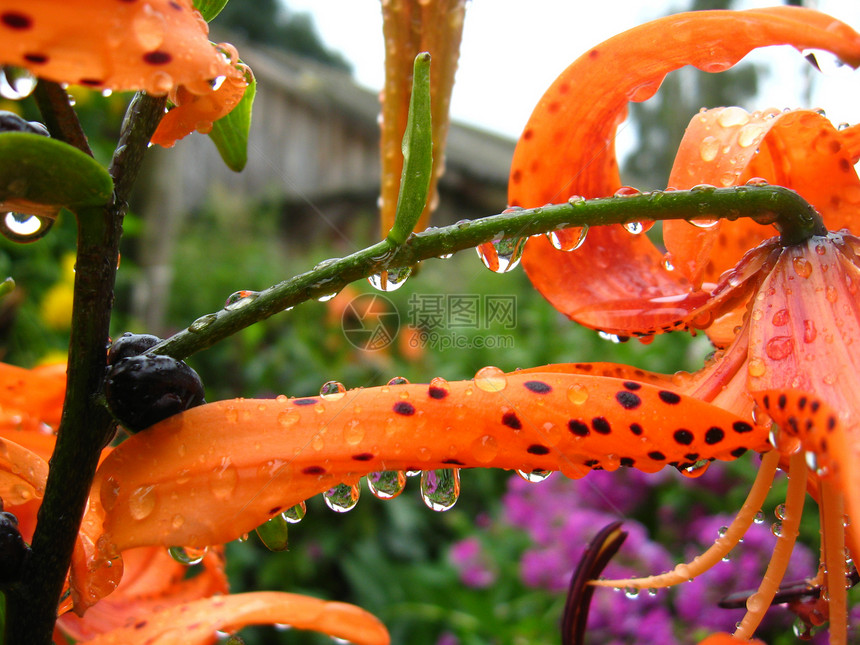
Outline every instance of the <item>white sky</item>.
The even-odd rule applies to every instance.
[[[610,36],[657,17],[686,2],[666,0],[644,2],[639,0],[472,0],[467,7],[461,55],[451,107],[453,118],[517,138],[541,94],[565,67],[583,52]],[[283,0],[291,10],[311,13],[325,45],[340,52],[353,64],[357,82],[376,91],[382,87],[384,75],[384,53],[379,0]],[[761,104],[754,107],[813,107],[801,104],[804,62],[795,50],[777,54],[779,47],[756,56],[774,70],[779,70],[765,86]],[[856,108],[852,113],[847,106],[860,104],[860,71],[816,80],[815,107],[824,107],[833,122],[860,120]],[[848,23],[860,32],[860,0],[818,0],[818,8]],[[737,8],[773,6],[777,1],[743,0]]]

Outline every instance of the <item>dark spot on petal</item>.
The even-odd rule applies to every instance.
[[[737,433],[742,433],[740,434],[751,432],[753,429],[752,425],[746,422],[741,421],[737,421],[733,423],[733,430]]]
[[[682,445],[691,445],[694,439],[693,433],[686,429],[679,429],[673,433],[673,437],[676,442]]]
[[[530,128],[524,131],[521,136],[523,140],[529,140],[533,137],[534,133],[532,129]]]
[[[661,461],[666,459],[665,455],[661,452],[657,451],[653,451],[648,453],[648,455],[651,459]]]
[[[512,172],[511,175],[510,179],[512,183],[520,183],[522,179],[522,174],[521,170],[517,169]]]
[[[699,457],[699,453],[685,453],[684,458],[692,462],[698,461]]]
[[[551,392],[552,388],[550,385],[544,382],[534,380],[536,381],[528,381],[524,383],[525,387],[532,392],[539,394],[545,394]]]
[[[616,393],[616,400],[620,403],[623,408],[630,410],[638,408],[642,402],[639,396],[630,391],[620,391]]]
[[[730,454],[735,457],[738,458],[745,454],[747,452],[747,448],[743,447],[739,447],[731,451]]]
[[[406,401],[399,401],[392,406],[393,411],[397,414],[405,416],[410,416],[415,414],[415,407],[410,403]]]
[[[439,387],[433,386],[428,387],[428,394],[430,398],[438,400],[443,399],[447,397],[449,393],[447,389]]]
[[[706,431],[705,436],[705,442],[710,445],[716,444],[722,441],[725,437],[725,432],[721,428],[717,427],[711,427]]]
[[[836,419],[833,415],[829,415],[826,423],[826,427],[828,432],[832,432],[836,426]]]
[[[307,406],[316,404],[318,400],[311,398],[307,398],[305,399],[297,399],[293,401],[293,404],[299,406]]]
[[[277,506],[275,507],[274,507],[268,511],[268,515],[274,515],[279,512],[281,511],[282,507],[281,506]]]
[[[635,464],[635,460],[631,458],[627,457],[622,457],[620,460],[620,465],[622,466],[629,467],[633,467]]]
[[[48,62],[49,58],[47,55],[39,53],[25,53],[23,56],[24,59],[29,62],[35,64],[44,64]]]
[[[631,423],[629,427],[632,433],[635,435],[639,436],[643,434],[643,429],[641,425],[637,423]]]
[[[791,416],[787,420],[787,425],[791,428],[793,435],[797,435],[799,430],[797,417]]]
[[[806,396],[801,396],[798,401],[798,408],[799,410],[803,410],[806,406],[808,400]]]
[[[527,453],[535,455],[547,455],[550,451],[549,447],[541,444],[531,444],[527,449]]]
[[[590,460],[586,460],[583,465],[593,468],[599,465],[600,461],[592,459]]]
[[[375,456],[371,453],[365,452],[366,453],[361,453],[353,455],[352,459],[356,461],[371,461]]]
[[[162,65],[170,63],[172,60],[172,56],[170,53],[158,50],[154,50],[156,51],[148,52],[142,56],[145,63],[152,65]]]
[[[102,86],[103,81],[99,79],[87,78],[81,78],[77,83],[83,86],[94,87]]]
[[[813,400],[810,405],[810,409],[812,413],[816,413],[819,410],[820,406],[820,402],[817,400]]]
[[[591,49],[588,54],[589,58],[594,59],[596,59],[600,54],[599,50],[595,49]]]
[[[658,391],[659,398],[665,403],[674,405],[679,403],[681,399],[679,395],[673,392],[665,390]]]
[[[182,11],[182,7],[179,3],[174,1],[175,0],[170,0],[169,4],[172,8],[178,11]]]
[[[301,473],[308,475],[320,475],[325,473],[327,471],[321,466],[308,466],[303,469]]]
[[[586,372],[589,372],[593,370],[593,365],[586,363],[577,363],[574,367],[578,370]]]
[[[611,427],[608,421],[605,417],[594,417],[592,420],[591,425],[595,432],[606,435],[611,432]]]
[[[588,426],[580,420],[573,419],[568,422],[568,428],[573,434],[581,437],[588,436],[590,433]]]
[[[144,628],[148,623],[149,622],[145,620],[141,620],[141,621],[135,623],[134,625],[134,629],[139,629],[137,630]]]
[[[780,410],[784,410],[787,404],[787,396],[784,394],[780,394],[777,403]]]
[[[504,425],[516,430],[521,429],[522,425],[516,414],[513,412],[508,412],[503,414],[502,418],[502,422]]]
[[[442,463],[450,465],[462,466],[466,465],[461,461],[457,459],[451,458],[450,459],[446,459],[442,461]]]
[[[770,408],[770,402],[769,395],[764,395],[762,399],[762,403],[763,403],[765,408],[768,409]]]
[[[625,388],[631,391],[635,391],[639,390],[643,386],[639,383],[634,381],[627,381],[622,384]]]
[[[31,28],[33,22],[31,17],[21,12],[9,11],[0,14],[0,23],[9,28],[17,30],[25,30]]]

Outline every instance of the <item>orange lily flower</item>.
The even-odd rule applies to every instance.
[[[153,142],[168,147],[194,130],[209,132],[213,121],[229,113],[242,97],[250,74],[249,69],[239,62],[235,49],[228,44],[214,45],[208,41],[208,26],[189,0],[153,0],[143,3],[116,2],[112,0],[3,0],[0,4],[0,32],[4,42],[0,62],[28,69],[36,76],[61,83],[78,84],[95,89],[140,90],[159,96],[167,95],[176,106],[166,116],[153,137]]]
[[[233,630],[249,624],[282,623],[323,632],[358,643],[378,645],[388,642],[387,632],[377,619],[356,607],[283,593],[261,592],[227,596],[228,586],[224,568],[223,546],[209,549],[202,557],[200,575],[187,578],[188,567],[174,559],[163,547],[153,546],[125,551],[119,559],[96,561],[101,555],[97,542],[102,530],[103,512],[98,502],[89,503],[73,555],[70,573],[70,599],[62,602],[60,614],[73,607],[77,615],[68,612],[58,618],[57,631],[80,641],[99,643],[149,642],[157,638],[164,643],[209,643],[215,630]],[[5,511],[15,514],[24,542],[31,540],[48,471],[48,461],[54,446],[53,428],[58,426],[65,389],[65,365],[55,365],[28,370],[0,363],[0,497]],[[55,642],[66,642],[58,635]]]
[[[696,376],[672,378],[618,365],[582,364],[547,366],[507,374],[485,367],[469,382],[385,386],[298,399],[224,401],[191,409],[131,438],[108,458],[98,472],[93,490],[106,510],[104,542],[114,551],[150,544],[200,546],[228,541],[310,496],[339,485],[355,486],[363,474],[392,470],[498,467],[530,472],[556,469],[573,478],[592,470],[633,466],[652,473],[668,463],[696,475],[713,459],[734,459],[748,449],[768,452],[770,423],[763,411],[788,428],[777,443],[791,474],[786,535],[799,523],[808,474],[801,447],[820,459],[809,480],[824,509],[825,559],[834,573],[828,580],[833,642],[844,642],[845,605],[835,584],[845,565],[833,523],[844,500],[850,517],[860,511],[847,487],[856,470],[850,455],[834,453],[820,435],[833,429],[842,445],[851,445],[842,429],[851,423],[851,378],[836,397],[835,381],[855,368],[830,347],[822,326],[814,339],[806,320],[826,321],[831,338],[857,311],[837,312],[832,303],[850,303],[857,240],[847,232],[819,237],[786,249],[770,239],[741,259],[741,252],[773,233],[754,231],[753,225],[720,225],[700,234],[711,238],[704,254],[680,223],[666,228],[676,272],[666,268],[663,255],[646,239],[615,226],[595,229],[575,253],[556,251],[543,237],[530,240],[523,263],[534,283],[558,309],[581,322],[623,335],[645,335],[676,328],[706,326],[716,342],[728,348]],[[527,126],[513,159],[511,205],[534,206],[575,196],[611,196],[620,186],[611,139],[629,101],[650,98],[666,73],[688,62],[710,72],[726,70],[754,47],[782,44],[831,50],[850,64],[860,64],[860,36],[845,25],[813,11],[786,7],[742,12],[700,12],[665,18],[617,37],[585,54],[552,85]],[[701,183],[732,186],[758,175],[799,190],[820,209],[829,228],[854,224],[852,203],[860,186],[851,166],[857,154],[856,132],[836,130],[815,112],[750,115],[731,108],[697,116],[708,132],[688,134],[673,175],[676,187]],[[793,541],[781,538],[766,580],[736,638],[749,638],[778,584]],[[781,452],[769,452],[750,500],[767,488]],[[731,529],[740,536],[762,502],[748,502]],[[797,169],[823,168],[835,180],[825,186]],[[756,304],[740,331],[732,333],[742,311],[750,299]],[[594,89],[594,100],[575,100],[574,86]],[[789,345],[801,363],[782,369]],[[805,386],[818,396],[814,399],[784,392]],[[690,568],[685,565],[665,578],[688,579]],[[858,529],[852,525],[849,545],[857,556]],[[808,337],[811,344],[807,357],[796,344]],[[778,313],[788,331],[776,332]],[[736,267],[713,284],[722,269]],[[834,357],[839,370],[823,366]],[[760,412],[753,418],[754,395]]]

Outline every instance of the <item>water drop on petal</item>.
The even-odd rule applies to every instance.
[[[504,390],[507,384],[507,378],[504,372],[499,368],[492,366],[488,366],[479,370],[475,375],[474,380],[477,387],[483,391],[492,393]]]
[[[379,273],[369,277],[367,279],[371,286],[380,291],[387,292],[392,292],[403,286],[412,272],[412,267],[404,267],[400,268],[384,270]]]
[[[511,237],[513,238],[504,238],[490,242],[484,243],[476,247],[477,254],[485,266],[496,273],[505,273],[515,268],[519,263],[525,246],[526,238]]]
[[[406,473],[402,471],[383,471],[368,474],[366,478],[368,487],[372,494],[379,499],[385,500],[394,498],[401,494],[405,487],[406,481]]]
[[[250,304],[259,296],[259,292],[248,290],[241,290],[235,292],[228,297],[225,303],[224,309],[231,311],[240,309]]]
[[[391,378],[386,385],[392,386],[397,385],[406,385],[411,382],[406,378],[401,376]]]
[[[168,553],[175,561],[187,566],[191,566],[201,563],[207,552],[207,547],[198,548],[175,546],[168,548]]]
[[[306,503],[303,501],[291,507],[282,512],[281,515],[287,523],[295,524],[300,522],[306,516]]]
[[[537,469],[529,472],[518,470],[515,472],[523,479],[531,483],[536,483],[544,481],[552,475],[553,471],[541,470]]]
[[[588,226],[574,227],[545,233],[547,238],[555,249],[567,252],[573,251],[581,247],[587,238]]]
[[[332,510],[339,513],[347,512],[351,510],[357,505],[360,494],[360,487],[356,484],[351,485],[342,483],[331,488],[323,493],[323,498],[327,506]]]
[[[346,387],[341,383],[337,381],[328,381],[321,386],[320,393],[321,398],[328,401],[336,401],[342,399],[346,393]]]
[[[420,480],[420,488],[422,500],[431,509],[435,511],[446,511],[453,507],[457,501],[460,493],[460,480],[459,469],[440,469],[436,470],[423,471]]]

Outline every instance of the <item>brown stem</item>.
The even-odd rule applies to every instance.
[[[32,93],[47,128],[52,137],[68,143],[91,156],[93,155],[76,113],[73,109],[66,91],[57,83],[40,79]]]
[[[126,198],[140,167],[147,144],[163,113],[164,100],[140,95],[130,105],[110,170],[115,182],[114,198],[111,204],[78,212],[78,242],[66,396],[57,441],[32,543],[32,551],[19,582],[6,590],[7,612],[6,644],[47,645],[51,642],[57,608],[100,453],[112,435],[114,425],[111,417],[99,400],[103,383],[114,285]]]

